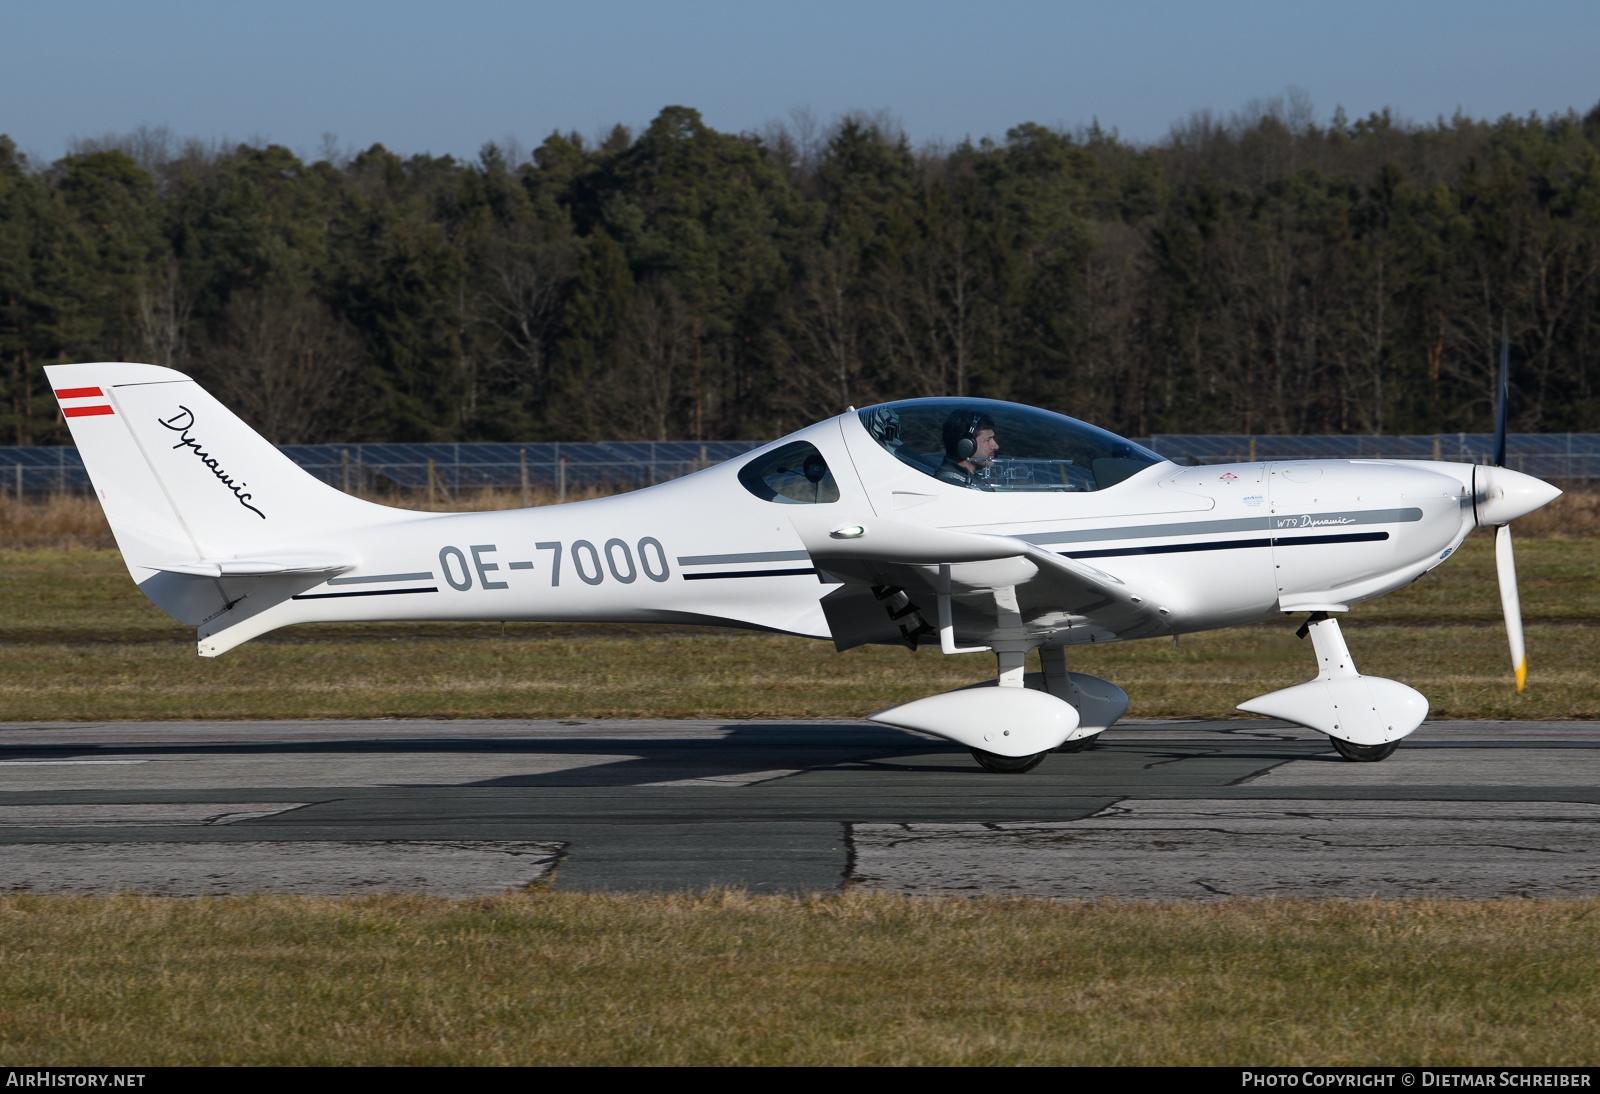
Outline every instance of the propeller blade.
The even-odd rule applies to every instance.
[[[1518,694],[1523,691],[1526,677],[1526,656],[1519,594],[1509,525],[1500,525],[1496,532],[1496,561],[1502,605]]]
[[[1496,532],[1496,562],[1499,586],[1517,692],[1523,693],[1526,677],[1526,652],[1513,549],[1509,524],[1500,524]],[[1496,430],[1493,466],[1499,469],[1505,467],[1507,440],[1509,357],[1509,341],[1508,322],[1502,317],[1502,344],[1496,416]]]
[[[1507,440],[1508,383],[1509,363],[1509,338],[1507,321],[1503,316],[1502,344],[1495,430],[1496,431],[1493,467],[1505,467]]]

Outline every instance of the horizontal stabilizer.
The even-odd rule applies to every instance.
[[[246,559],[234,558],[210,559],[156,564],[152,567],[163,572],[203,577],[234,576],[238,577],[292,574],[320,574],[335,575],[348,571],[357,565],[356,560],[328,555],[282,555]]]
[[[869,715],[869,719],[880,723],[930,733],[965,746],[1009,757],[1029,756],[1054,749],[1071,738],[1079,724],[1079,712],[1068,703],[1049,694],[1027,688],[1001,687],[993,689],[962,689],[924,698]]]

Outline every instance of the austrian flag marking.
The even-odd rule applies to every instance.
[[[92,416],[113,415],[114,411],[108,401],[89,404],[80,403],[77,401],[92,399],[105,400],[107,397],[100,387],[82,387],[80,388],[58,389],[54,393],[60,403],[74,402],[78,405],[62,406],[63,416],[67,418]]]

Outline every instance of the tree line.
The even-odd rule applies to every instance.
[[[190,372],[275,442],[768,438],[845,408],[903,396],[966,395],[1028,401],[1124,432],[1427,433],[1490,428],[1503,320],[1512,336],[1512,428],[1522,431],[1600,431],[1600,106],[1584,115],[1402,123],[1387,113],[1320,124],[1293,100],[1231,116],[1195,115],[1154,145],[1133,144],[1095,126],[1073,133],[1025,123],[992,140],[916,148],[884,119],[850,115],[824,129],[804,117],[754,133],[717,133],[692,108],[668,107],[637,135],[620,126],[600,140],[554,133],[529,155],[490,143],[474,162],[373,148],[306,162],[280,145],[203,146],[154,131],[79,143],[56,163],[32,165],[0,136],[0,444],[69,444],[39,366],[68,360],[142,360]]]

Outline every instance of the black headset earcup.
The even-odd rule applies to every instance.
[[[969,418],[963,436],[957,442],[956,449],[958,462],[967,460],[975,454],[976,448],[976,439],[982,423],[982,415],[973,412]]]

